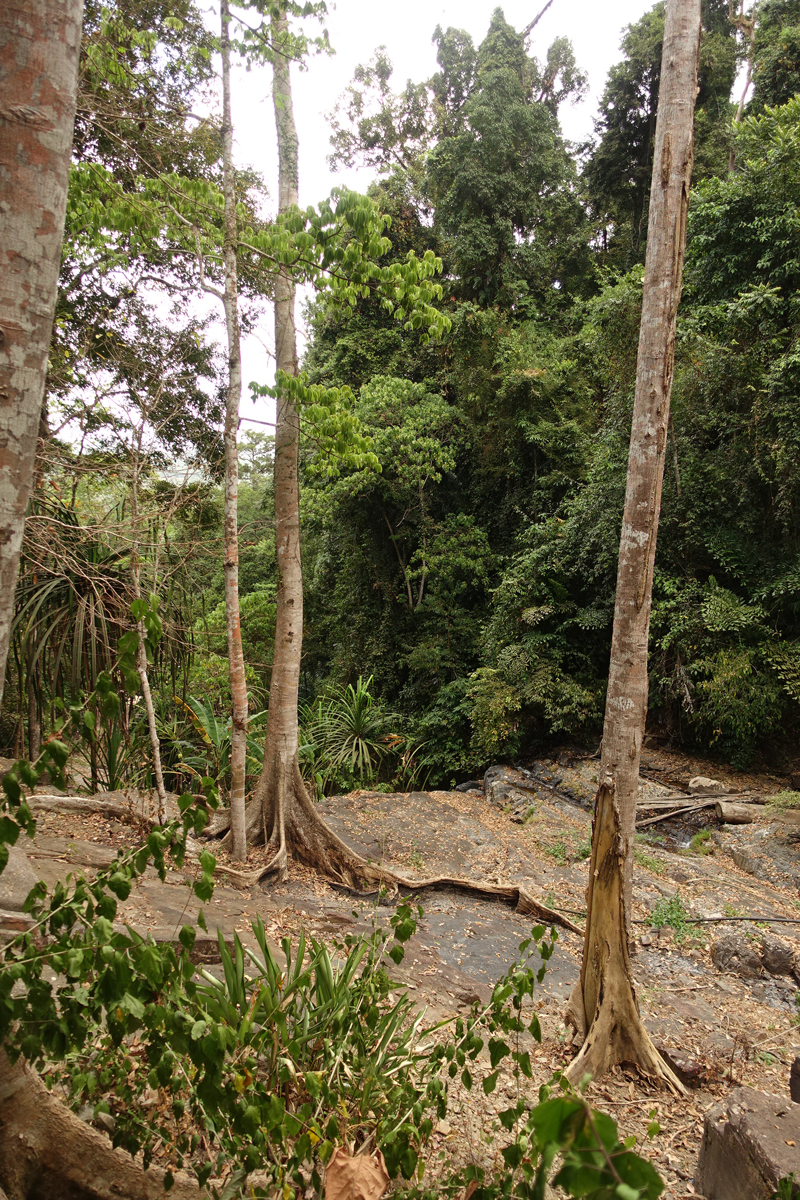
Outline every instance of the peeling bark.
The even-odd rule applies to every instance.
[[[588,1029],[582,1049],[567,1073],[575,1081],[588,1072],[598,1076],[616,1062],[630,1062],[678,1092],[683,1088],[657,1053],[638,1014],[628,949],[636,805],[640,756],[648,702],[647,656],[654,562],[667,443],[677,311],[680,298],[693,153],[693,126],[700,34],[700,0],[668,0],[667,4],[649,217],[641,328],[625,502],[620,543],[616,597],[599,788],[596,799],[582,975],[570,1003],[570,1016],[577,1031]]]
[[[76,100],[83,0],[5,0],[0,18],[0,304],[0,702],[2,695],[25,515],[31,487],[55,305]]]

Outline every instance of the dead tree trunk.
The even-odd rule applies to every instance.
[[[235,859],[245,862],[247,854],[245,827],[245,787],[248,702],[242,641],[238,581],[238,439],[242,378],[238,307],[236,194],[232,152],[232,120],[231,116],[229,14],[228,0],[221,0],[221,37],[223,92],[223,112],[222,135],[224,209],[224,305],[229,357],[229,371],[224,441],[225,447],[224,552],[226,626],[232,706],[230,769],[231,852]]]
[[[629,927],[638,771],[648,700],[647,659],[653,573],[667,439],[677,311],[680,298],[693,153],[692,137],[700,34],[700,0],[667,0],[638,360],[625,502],[622,526],[599,790],[596,799],[581,980],[571,998],[568,1020],[586,1038],[568,1073],[576,1081],[588,1072],[598,1077],[617,1062],[630,1062],[679,1091],[682,1086],[662,1061],[641,1021],[635,995],[629,952]]]
[[[0,18],[0,77],[3,86],[0,107],[0,241],[3,262],[0,272],[0,702],[2,694],[24,522],[31,484],[51,336],[64,223],[76,94],[83,0],[5,0]]]

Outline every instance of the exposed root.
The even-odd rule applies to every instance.
[[[219,864],[216,872],[240,887],[253,887],[272,874],[281,882],[288,877],[289,856],[317,871],[334,885],[356,896],[395,894],[401,889],[408,893],[432,889],[448,888],[514,903],[518,912],[548,924],[556,924],[583,937],[583,930],[562,914],[545,905],[524,888],[514,884],[497,884],[444,875],[415,880],[367,860],[354,851],[322,820],[307,791],[296,758],[293,764],[280,763],[274,779],[275,802],[266,812],[258,792],[248,808],[247,823],[251,841],[262,840],[273,853],[266,863],[253,870],[245,871]],[[218,836],[230,826],[228,813],[216,814],[205,832],[206,836]]]

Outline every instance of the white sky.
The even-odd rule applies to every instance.
[[[437,24],[467,29],[477,46],[486,34],[495,3],[489,0],[339,0],[335,8],[330,5],[327,25],[335,56],[311,58],[307,71],[292,70],[295,114],[300,142],[300,205],[319,202],[338,184],[364,191],[374,174],[366,171],[330,172],[327,163],[330,130],[325,118],[351,79],[356,65],[367,62],[378,45],[385,45],[395,69],[392,82],[399,91],[410,77],[416,83],[429,77],[437,67],[431,37]],[[653,0],[555,0],[532,34],[531,50],[541,59],[555,37],[566,35],[572,40],[578,66],[589,75],[589,90],[585,99],[576,106],[564,105],[560,114],[565,136],[576,141],[589,137],[608,70],[620,57],[619,45],[623,29],[652,7]],[[270,92],[271,68],[236,72],[232,99],[237,165],[254,167],[265,177],[272,196],[277,195],[277,154]],[[273,419],[263,402],[253,407],[247,388],[249,380],[272,381],[273,367],[262,343],[271,344],[271,316],[268,312],[259,338],[249,337],[243,347],[244,387],[242,415]],[[517,29],[525,28],[544,5],[545,0],[507,0],[502,7],[507,20]]]

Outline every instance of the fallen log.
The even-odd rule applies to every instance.
[[[690,801],[695,799],[692,794],[680,794],[661,796],[650,799],[637,800],[637,810],[657,810],[679,806],[684,806]],[[756,805],[766,804],[768,797],[749,792],[733,793],[723,793],[703,793],[696,797],[698,804],[717,800],[734,801],[745,799]]]
[[[33,812],[42,811],[61,813],[96,813],[130,821],[134,813],[133,804],[106,800],[95,797],[72,797],[56,795],[34,794],[28,798],[28,805]]]
[[[716,817],[727,824],[747,824],[754,823],[763,813],[763,809],[756,805],[739,803],[729,803],[718,800],[715,805]]]

